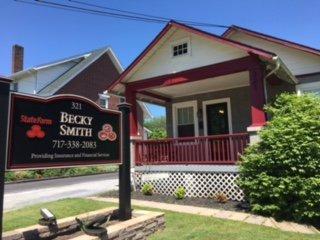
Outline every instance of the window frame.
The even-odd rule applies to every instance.
[[[99,94],[99,106],[107,109],[109,108],[109,100],[110,96],[106,94]],[[101,100],[105,100],[105,106],[102,106],[101,101]]]
[[[206,109],[207,105],[217,104],[222,103],[227,103],[227,111],[229,130],[229,134],[233,134],[232,117],[231,102],[230,98],[219,98],[221,99],[216,99],[204,101],[202,103],[203,118],[204,132],[204,136],[208,136],[208,126],[207,117],[207,113]]]
[[[175,41],[171,43],[171,58],[175,59],[176,58],[187,56],[191,56],[191,41],[189,37],[188,37],[186,38],[185,38]],[[187,53],[186,53],[179,55],[174,56],[174,47],[177,46],[185,44],[186,42],[187,46]]]
[[[304,93],[305,92],[312,92],[312,90],[314,90],[319,89],[320,91],[320,86],[320,81],[316,81],[318,82],[303,83],[296,85],[296,91],[298,95],[300,95]],[[319,94],[320,92],[319,90]]]
[[[172,104],[172,113],[173,131],[173,137],[177,138],[178,136],[178,109],[190,107],[193,107],[193,111],[194,127],[194,137],[198,137],[199,135],[198,117],[197,114],[198,110],[197,101],[195,100],[191,101],[190,101],[175,103]]]

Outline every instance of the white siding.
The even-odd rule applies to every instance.
[[[141,66],[127,81],[134,81],[161,75],[168,74],[212,64],[246,56],[248,56],[246,52],[233,47],[222,44],[194,34],[191,34],[183,30],[178,30],[168,38],[146,62],[143,66]],[[190,55],[172,57],[172,44],[183,39],[189,39],[191,44],[191,51]]]
[[[62,64],[42,69],[40,69],[37,71],[18,80],[18,91],[20,92],[32,94],[39,91],[46,86],[55,80],[60,76],[73,67],[76,63],[72,62],[67,62]]]
[[[17,85],[18,87],[17,91],[20,92],[25,93],[34,94],[35,89],[36,85],[36,79],[34,74],[30,75],[28,75],[28,76],[20,80],[19,81]]]
[[[294,75],[298,75],[317,72],[320,71],[320,57],[313,54],[304,52],[300,50],[293,49],[285,46],[262,39],[252,36],[248,35],[244,33],[237,32],[232,34],[229,38],[233,40],[237,41],[253,46],[270,51],[278,55],[292,72]]]
[[[50,83],[55,80],[64,73],[74,66],[76,64],[73,62],[67,62],[65,63],[47,68],[38,71],[37,78],[37,92],[39,91]]]

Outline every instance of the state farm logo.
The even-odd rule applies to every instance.
[[[112,126],[109,124],[105,124],[102,126],[102,130],[98,132],[98,138],[102,141],[107,141],[105,140],[114,141],[117,139],[117,135],[113,130]]]
[[[45,136],[45,132],[42,130],[40,125],[32,125],[30,130],[27,131],[26,134],[28,138],[32,139],[36,138],[43,139]]]

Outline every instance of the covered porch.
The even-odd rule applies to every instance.
[[[130,120],[131,137],[134,145],[131,149],[136,165],[179,165],[183,164],[235,165],[247,145],[255,139],[256,134],[266,123],[267,117],[263,109],[264,105],[281,92],[294,90],[295,78],[277,55],[270,52],[234,41],[181,24],[174,22],[170,22],[120,76],[118,80],[112,87],[112,91],[125,95],[126,101],[132,105]],[[166,125],[168,138],[161,140],[142,140],[139,134],[141,127],[137,109],[137,100],[161,105],[166,108]]]
[[[231,165],[235,165],[243,151],[249,143],[249,134],[247,130],[260,128],[265,124],[267,119],[263,109],[266,100],[263,79],[265,70],[258,57],[251,56],[176,73],[153,78],[135,81],[126,85],[126,99],[132,105],[131,122],[131,136],[134,142],[134,156],[136,165],[157,165],[190,164]],[[137,120],[136,99],[161,105],[166,108],[167,128],[168,139],[159,140],[142,140],[138,133],[139,124]]]

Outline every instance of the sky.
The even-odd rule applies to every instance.
[[[165,25],[161,24],[140,22],[116,19],[108,17],[92,15],[19,3],[13,0],[0,0],[0,75],[9,76],[11,71],[11,50],[14,43],[25,47],[25,60],[24,67],[26,68],[82,53],[106,46],[111,46],[123,66],[127,67]],[[196,0],[89,0],[81,0],[96,4],[103,5],[109,7],[149,14],[175,19],[181,19],[225,25],[237,25],[320,49],[320,0],[314,0],[240,0]],[[164,109],[154,106],[149,106],[154,117],[164,115]],[[220,34],[225,30],[220,28],[201,28],[205,30],[216,34]],[[49,0],[67,4],[68,0]]]

